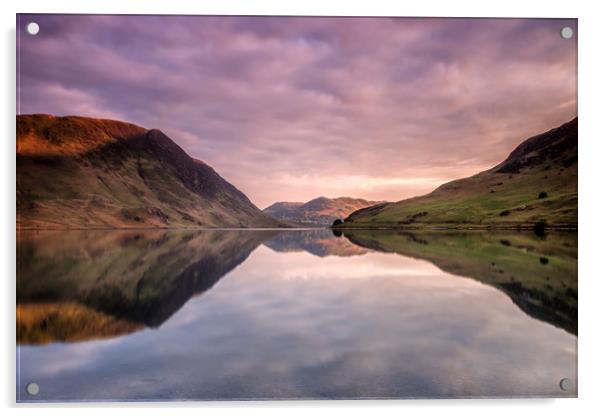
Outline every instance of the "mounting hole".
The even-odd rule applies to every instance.
[[[572,381],[568,378],[564,378],[560,380],[559,386],[561,390],[566,391],[572,390]]]
[[[566,26],[561,29],[560,34],[563,39],[567,39],[567,40],[572,38],[574,33],[572,28],[568,26]]]
[[[37,35],[38,34],[40,29],[39,25],[35,22],[31,22],[27,24],[26,29],[27,33],[33,36]]]
[[[30,383],[26,386],[26,390],[28,394],[34,396],[38,394],[39,392],[39,385],[36,383]]]

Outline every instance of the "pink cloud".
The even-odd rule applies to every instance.
[[[262,207],[277,200],[309,199],[320,194],[396,200],[428,191],[430,186],[411,178],[435,178],[445,181],[475,173],[500,161],[523,139],[565,122],[576,115],[576,39],[565,41],[557,34],[563,25],[577,26],[574,20],[532,19],[289,18],[144,16],[20,15],[21,21],[37,20],[42,28],[40,34],[32,38],[19,29],[20,60],[19,111],[121,118],[151,128],[161,128],[193,156],[206,161]],[[315,177],[314,188],[290,183],[286,177]],[[366,178],[357,184],[333,178]]]

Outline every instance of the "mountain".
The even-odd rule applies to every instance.
[[[547,132],[525,140],[502,162],[493,168],[470,177],[446,183],[429,194],[393,203],[381,204],[353,212],[340,227],[349,228],[418,228],[422,227],[475,228],[532,228],[539,223],[544,227],[577,228],[577,178],[578,164],[577,153],[578,122],[576,118],[571,121]]]
[[[509,232],[504,230],[485,232],[465,232],[387,230],[347,229],[342,232],[353,243],[371,250],[398,254],[431,262],[445,272],[474,279],[497,288],[507,294],[517,306],[534,318],[548,322],[573,334],[577,334],[578,310],[577,233],[571,232],[551,233],[542,238],[532,233]]]
[[[21,344],[34,344],[61,341],[79,341],[94,338],[106,338],[122,335],[148,327],[158,327],[166,321],[192,297],[204,293],[247,258],[254,249],[278,232],[274,230],[143,230],[128,229],[108,232],[104,230],[78,230],[67,233],[56,230],[22,230],[17,241],[17,341]]]
[[[21,228],[108,228],[202,226],[207,227],[272,227],[281,225],[260,210],[240,191],[224,179],[210,166],[189,156],[174,142],[160,130],[150,130],[124,122],[71,116],[59,117],[48,115],[17,115],[17,226]]]
[[[363,199],[344,197],[330,199],[325,197],[318,197],[305,203],[299,202],[277,202],[262,210],[267,214],[277,219],[300,224],[318,226],[330,226],[335,219],[341,219],[346,217],[351,213],[359,209],[371,206],[379,202],[373,201],[367,201]]]

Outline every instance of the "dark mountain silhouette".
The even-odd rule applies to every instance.
[[[200,226],[209,227],[272,227],[281,225],[260,210],[240,191],[224,179],[208,165],[187,155],[177,144],[159,130],[149,130],[125,122],[77,117],[57,117],[46,115],[17,115],[17,226],[24,228],[96,228]]]

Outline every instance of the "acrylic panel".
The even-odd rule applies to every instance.
[[[577,167],[577,19],[225,16],[45,15],[21,14],[17,15],[16,220],[17,246],[17,402],[110,401],[577,397]]]

